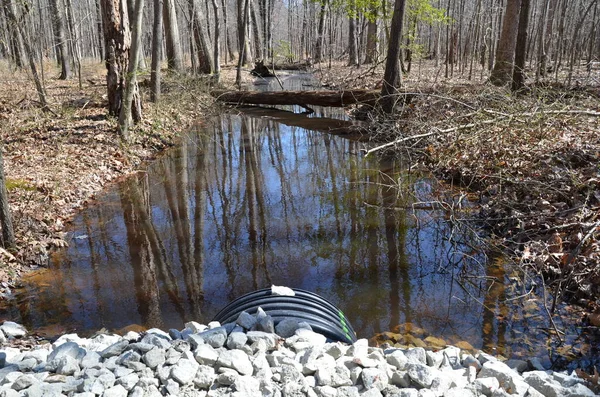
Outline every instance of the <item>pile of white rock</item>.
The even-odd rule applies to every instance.
[[[407,349],[370,347],[364,338],[351,345],[327,341],[325,337],[312,331],[309,325],[292,320],[280,322],[275,328],[262,311],[258,318],[242,312],[235,324],[211,323],[205,326],[194,322],[187,323],[184,330],[164,332],[155,328],[141,333],[130,332],[123,336],[103,334],[90,338],[82,338],[74,334],[63,335],[51,344],[40,344],[29,350],[6,346],[11,339],[26,336],[26,330],[18,324],[7,322],[0,326],[4,347],[0,351],[0,396],[49,396],[113,397],[138,396],[280,396],[362,397],[497,396],[595,396],[582,379],[565,373],[539,370],[520,372],[528,367],[526,362],[512,361],[510,365],[484,353],[475,356],[452,346],[436,352],[418,348]]]

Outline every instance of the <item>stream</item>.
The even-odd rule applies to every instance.
[[[182,140],[182,144],[147,166],[145,170],[108,190],[75,217],[69,231],[69,247],[53,253],[49,268],[32,274],[2,315],[44,334],[71,331],[90,334],[104,327],[112,331],[135,324],[143,327],[180,328],[189,320],[207,323],[228,302],[245,293],[274,284],[305,289],[321,295],[343,310],[360,337],[370,338],[380,333],[403,344],[431,346],[444,342],[512,358],[537,357],[546,368],[588,368],[599,363],[598,336],[580,325],[569,307],[560,307],[556,326],[564,332],[562,345],[555,336],[541,299],[532,292],[533,281],[501,257],[485,251],[482,232],[471,223],[459,222],[457,218],[475,216],[475,206],[424,172],[410,170],[410,160],[363,158],[367,144],[320,131],[350,122],[341,110],[318,109],[310,116],[291,113],[300,111],[291,107],[283,110],[253,108],[225,112],[200,124]],[[286,89],[311,89],[315,82],[310,75],[281,76]],[[257,80],[262,89],[277,89],[278,81]]]

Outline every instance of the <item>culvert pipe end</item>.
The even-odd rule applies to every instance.
[[[253,315],[257,313],[259,307],[272,318],[275,326],[284,319],[292,319],[308,323],[314,331],[323,335],[330,341],[337,341],[350,344],[354,343],[357,339],[356,333],[343,312],[326,299],[312,292],[300,289],[292,288],[294,295],[284,295],[274,294],[271,288],[265,288],[248,293],[235,299],[226,306],[214,317],[213,321],[217,321],[223,324],[235,322],[243,311]]]

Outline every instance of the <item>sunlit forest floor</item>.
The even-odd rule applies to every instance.
[[[600,70],[576,69],[569,86],[565,70],[537,85],[532,83],[520,94],[486,84],[487,70],[447,71],[443,63],[436,67],[433,61],[414,62],[404,80],[404,89],[411,94],[397,118],[390,120],[375,112],[364,111],[356,112],[372,121],[371,138],[381,143],[398,141],[384,150],[409,151],[415,164],[428,168],[442,179],[463,190],[480,205],[479,217],[466,221],[481,223],[493,233],[493,243],[505,250],[519,263],[537,273],[544,273],[551,287],[588,308],[590,324],[599,326],[600,250],[600,104]],[[131,144],[121,145],[116,132],[116,121],[106,116],[106,106],[103,63],[91,62],[84,64],[81,90],[77,78],[60,82],[55,65],[45,64],[45,85],[52,112],[40,111],[32,80],[26,73],[14,71],[5,63],[0,65],[0,127],[9,195],[18,242],[17,252],[0,251],[0,292],[6,293],[17,284],[22,271],[46,265],[49,249],[65,245],[64,229],[74,213],[109,184],[126,175],[143,170],[142,164],[158,155],[210,111],[212,100],[207,94],[206,80],[180,76],[165,78],[161,103],[157,106],[145,101],[144,120],[136,129]],[[360,88],[377,89],[381,83],[383,64],[350,67],[340,62],[316,64],[313,71],[325,88]],[[222,73],[223,86],[232,87],[236,71],[229,65]],[[246,69],[243,81],[248,84],[253,80]],[[142,74],[142,87],[149,77]]]

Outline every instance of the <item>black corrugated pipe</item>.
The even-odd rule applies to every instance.
[[[215,316],[214,321],[218,321],[222,324],[235,322],[242,311],[252,314],[256,313],[259,307],[271,316],[275,325],[285,319],[294,319],[308,323],[314,331],[323,335],[332,341],[337,341],[351,344],[357,340],[356,333],[341,310],[322,297],[314,293],[299,289],[292,289],[296,295],[273,295],[271,288],[266,288],[243,295],[230,303]]]

